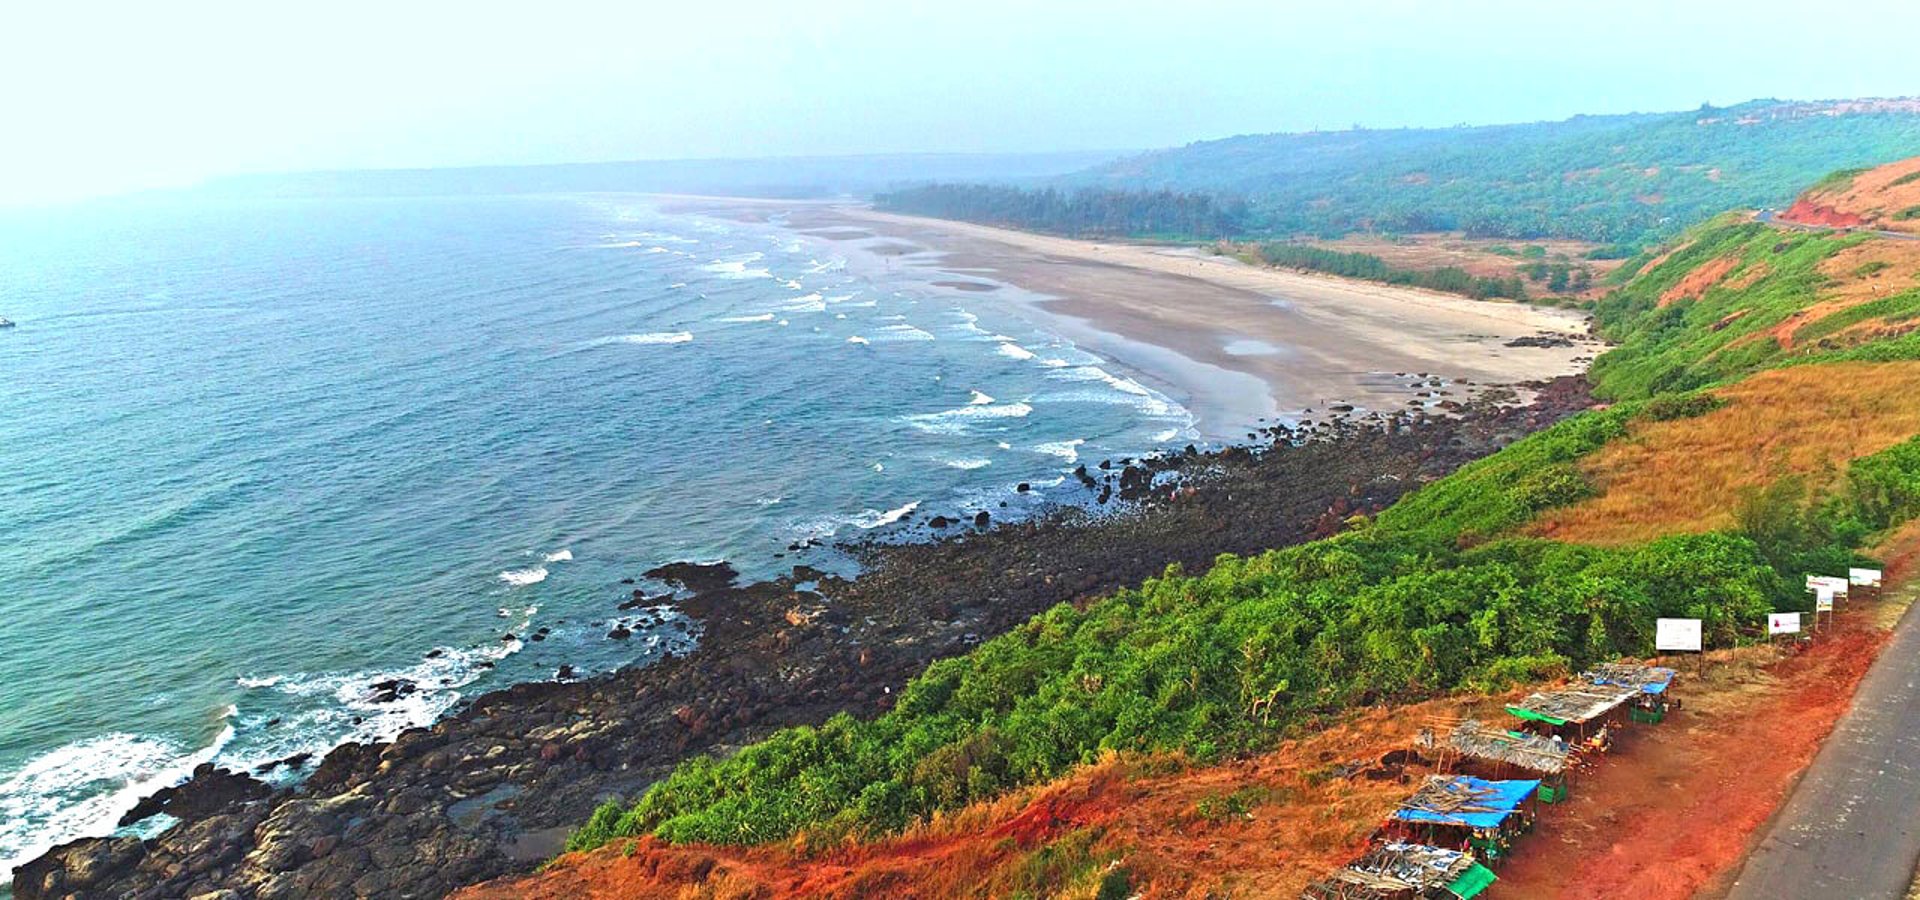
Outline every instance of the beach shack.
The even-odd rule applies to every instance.
[[[1584,684],[1580,686],[1533,693],[1519,703],[1506,706],[1509,713],[1523,721],[1523,729],[1569,742],[1585,750],[1602,751],[1610,745],[1610,728],[1623,724],[1627,709],[1642,693],[1639,689],[1607,684]]]
[[[1568,797],[1570,777],[1578,757],[1574,749],[1564,740],[1527,732],[1501,729],[1469,718],[1457,724],[1441,738],[1426,730],[1416,742],[1424,748],[1459,757],[1463,773],[1494,779],[1505,779],[1518,776],[1536,779],[1540,782],[1536,797],[1543,803],[1556,803]]]
[[[1539,780],[1514,780],[1492,781],[1464,775],[1430,775],[1420,789],[1394,812],[1385,829],[1388,839],[1459,849],[1489,862],[1496,862],[1508,856],[1513,842],[1532,827],[1534,816],[1533,799],[1539,786]]]
[[[1632,721],[1654,724],[1662,722],[1670,710],[1678,706],[1669,689],[1677,673],[1673,669],[1636,663],[1605,663],[1597,666],[1583,674],[1583,678],[1597,685],[1608,685],[1635,689],[1641,692],[1630,705],[1629,716]]]
[[[1497,877],[1467,853],[1425,845],[1398,842],[1375,846],[1360,858],[1326,878],[1307,887],[1301,895],[1302,900],[1470,900],[1483,892]]]

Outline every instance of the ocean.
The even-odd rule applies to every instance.
[[[697,639],[697,626],[663,608],[628,640],[609,639],[635,576],[661,562],[729,560],[749,578],[803,563],[846,569],[830,550],[788,551],[795,542],[918,536],[926,516],[988,510],[999,520],[1085,497],[1066,473],[1078,462],[1184,444],[1195,437],[1188,411],[1021,315],[1017,303],[936,283],[950,277],[868,249],[877,241],[663,210],[652,198],[601,194],[270,200],[169,197],[0,213],[0,315],[19,323],[0,332],[0,877],[57,842],[108,832],[138,798],[208,762],[243,769],[425,724],[477,693],[574,669],[580,676],[637,663]]]

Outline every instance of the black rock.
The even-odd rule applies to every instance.
[[[371,703],[389,703],[418,692],[418,685],[409,679],[391,679],[372,684],[368,695]]]

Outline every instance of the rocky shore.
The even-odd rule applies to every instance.
[[[1540,383],[1529,406],[1499,405],[1488,398],[1450,407],[1452,414],[1338,415],[1296,429],[1274,428],[1225,451],[1095,463],[1077,472],[1096,514],[1072,507],[1035,520],[1000,525],[967,510],[941,516],[942,541],[855,547],[865,571],[853,581],[830,578],[803,567],[773,581],[739,585],[725,566],[679,564],[645,573],[691,591],[678,608],[701,624],[699,644],[689,654],[583,681],[530,683],[484,695],[432,727],[408,731],[389,743],[337,747],[298,787],[274,789],[250,777],[204,767],[186,784],[149,798],[133,816],[165,813],[180,821],[156,838],[83,839],[57,848],[16,871],[13,889],[19,899],[62,898],[438,897],[467,884],[533,867],[557,852],[567,832],[607,798],[633,798],[679,761],[697,753],[724,753],[782,726],[818,722],[840,711],[866,717],[888,709],[894,691],[933,660],[960,653],[1057,603],[1085,601],[1156,574],[1172,563],[1200,569],[1219,554],[1252,552],[1332,534],[1352,515],[1377,512],[1409,490],[1590,404],[1582,379]],[[637,593],[609,598],[609,607],[659,601]]]

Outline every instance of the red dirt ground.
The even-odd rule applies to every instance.
[[[1795,223],[1844,228],[1857,227],[1867,224],[1868,220],[1861,216],[1851,213],[1843,212],[1833,207],[1802,198],[1798,200],[1778,217],[1782,220]]]
[[[1095,877],[1109,865],[1125,865],[1135,894],[1146,898],[1293,897],[1310,880],[1357,854],[1372,830],[1426,769],[1375,766],[1376,777],[1327,778],[1329,766],[1351,760],[1377,761],[1388,751],[1405,748],[1413,732],[1436,717],[1497,716],[1501,698],[1465,698],[1362,712],[1353,721],[1295,740],[1259,757],[1197,769],[1166,758],[1110,760],[1035,792],[968,810],[898,839],[811,852],[787,844],[747,848],[668,846],[649,838],[563,859],[544,874],[471,888],[462,898],[944,898],[1005,896],[1033,883],[1021,880],[1045,854],[1077,845]],[[1722,891],[1748,849],[1847,706],[1859,680],[1886,639],[1888,617],[1871,604],[1845,613],[1840,626],[1799,653],[1760,647],[1719,654],[1703,678],[1687,669],[1678,689],[1687,706],[1662,725],[1629,729],[1607,760],[1575,782],[1572,800],[1543,810],[1537,831],[1523,839],[1489,898],[1685,898]],[[1197,812],[1200,802],[1250,788],[1257,792],[1249,814],[1206,819]],[[1091,897],[1093,885],[1084,877],[1043,889],[1042,896]]]
[[[1807,192],[1780,216],[1786,221],[1838,227],[1868,226],[1874,229],[1908,232],[1920,232],[1920,174],[1920,156],[1881,166],[1858,174],[1842,185],[1830,189]]]
[[[1722,691],[1681,695],[1689,704],[1661,726],[1631,730],[1617,747],[1616,758],[1576,784],[1565,809],[1543,815],[1537,832],[1526,838],[1488,896],[1500,898],[1681,900],[1724,893],[1739,865],[1847,707],[1858,684],[1886,639],[1887,631],[1869,626],[1865,613],[1856,611],[1809,649],[1753,672],[1706,675],[1709,685],[1717,676],[1732,680]]]

